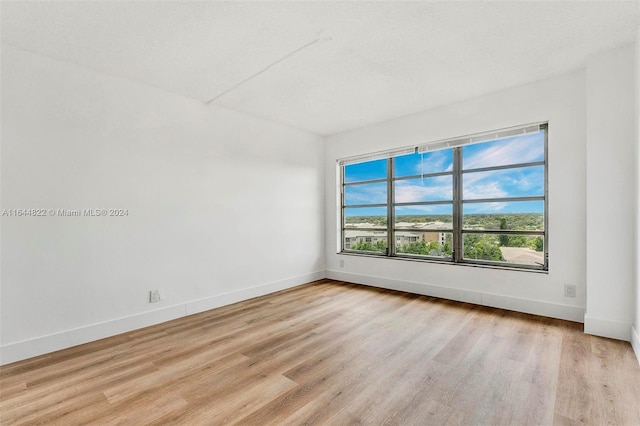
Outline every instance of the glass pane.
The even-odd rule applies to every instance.
[[[359,229],[348,229],[344,231],[344,250],[350,250],[372,252],[385,253],[387,248],[387,232],[383,231]]]
[[[462,147],[462,164],[463,170],[470,169],[533,162],[540,161],[544,161],[544,130],[541,130],[539,133],[492,141]]]
[[[395,157],[394,162],[394,176],[398,177],[418,175],[451,171],[453,166],[453,149],[446,149],[437,151],[421,153],[417,153]]]
[[[453,242],[452,234],[443,232],[418,232],[396,231],[395,234],[396,243],[395,248],[397,254],[403,254],[447,258],[451,258],[452,254]]]
[[[500,247],[497,235],[485,234],[465,234],[463,237],[463,258],[466,259],[496,261],[504,261]]]
[[[380,159],[377,160],[354,164],[344,166],[344,179],[345,183],[363,181],[386,178],[387,172],[387,159]]]
[[[520,201],[515,202],[475,203],[467,203],[463,204],[463,229],[483,230],[544,230],[544,201]]]
[[[534,196],[544,196],[544,166],[533,166],[531,167],[522,167],[518,168],[479,172],[464,173],[462,177],[463,189],[463,199],[480,199],[513,197]]]
[[[345,186],[345,206],[354,205],[379,204],[387,204],[387,182],[380,182],[378,183],[351,185]]]
[[[463,237],[464,259],[473,260],[481,260],[533,266],[543,266],[544,262],[544,257],[543,236],[513,235],[479,234],[465,234]]]
[[[540,236],[512,235],[507,236],[501,235],[499,239],[501,246],[500,248],[505,262],[510,263],[537,266],[544,266],[544,238]]]
[[[350,229],[355,228],[360,229],[364,229],[376,227],[386,227],[387,223],[387,211],[386,207],[369,207],[365,208],[345,208],[345,228]]]
[[[395,202],[400,203],[453,200],[453,195],[452,186],[453,178],[450,176],[440,176],[428,178],[423,178],[402,180],[394,182],[395,188]]]
[[[452,220],[452,204],[445,204],[441,205],[407,206],[395,207],[395,229],[412,230],[449,230],[453,229]]]

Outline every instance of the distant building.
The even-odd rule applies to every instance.
[[[436,222],[420,223],[398,222],[395,227],[403,229],[395,231],[396,247],[405,245],[416,242],[423,241],[427,242],[436,241],[443,245],[446,240],[446,234],[451,232],[452,227],[451,223]],[[356,224],[347,224],[344,234],[344,249],[348,250],[360,243],[368,243],[375,244],[380,241],[387,242],[387,231],[383,230],[373,230],[374,225],[369,223],[358,223]]]

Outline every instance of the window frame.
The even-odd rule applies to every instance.
[[[406,147],[395,150],[338,160],[340,218],[339,235],[340,239],[339,254],[360,255],[471,266],[482,266],[501,269],[513,269],[547,273],[549,269],[548,204],[548,122],[541,122],[435,142],[421,146]],[[396,232],[411,231],[396,228],[396,208],[424,205],[442,205],[447,204],[452,206],[452,228],[433,229],[433,232],[452,234],[453,253],[450,257],[398,253],[396,246]],[[463,199],[463,183],[465,174],[500,170],[519,169],[542,166],[544,170],[544,195],[512,197],[471,199]],[[544,132],[544,160],[493,166],[463,169],[462,155],[465,145],[490,142],[530,132],[532,128]],[[464,205],[497,202],[517,202],[520,201],[543,201],[543,230],[469,229],[463,229]],[[473,234],[541,236],[543,240],[543,263],[538,265],[464,258],[464,236]],[[386,232],[387,240],[386,252],[377,252],[345,249],[345,232],[353,229],[347,228],[345,209],[350,208],[368,208],[366,207],[386,208],[386,226],[372,226],[367,231]],[[398,181],[420,178],[426,178],[452,175],[452,200],[442,200],[395,203],[395,185]],[[395,177],[395,158],[403,155],[421,152],[429,152],[451,148],[453,157],[453,166],[451,171],[446,171],[406,176]],[[386,182],[387,203],[349,205],[345,205],[345,195],[347,186]],[[345,167],[351,164],[380,160],[386,158],[386,177],[352,182],[345,182]]]

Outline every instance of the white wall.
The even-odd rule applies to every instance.
[[[588,57],[586,70],[587,104],[587,253],[587,301],[585,317],[585,333],[630,340],[634,311],[635,252],[636,188],[636,155],[635,102],[634,45],[626,46],[596,54]]]
[[[585,232],[586,225],[585,204],[586,189],[585,170],[585,76],[582,70],[573,73],[390,121],[328,138],[326,152],[327,275],[334,278],[483,304],[579,321],[583,321],[586,277]],[[473,267],[343,255],[336,254],[338,243],[336,192],[336,160],[343,157],[372,152],[539,121],[549,121],[549,248],[550,268],[548,274]],[[577,285],[577,298],[564,298],[563,284]]]
[[[294,129],[206,105],[181,97],[2,45],[2,209],[46,209],[127,208],[128,217],[2,217],[1,362],[6,363],[324,277],[323,139]],[[154,305],[148,302],[149,289],[162,289],[166,299]]]

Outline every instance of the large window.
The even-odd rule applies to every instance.
[[[541,270],[548,270],[547,197],[547,124],[535,124],[381,153],[339,160],[341,208],[341,251],[345,253],[374,255],[469,264],[478,264]]]

